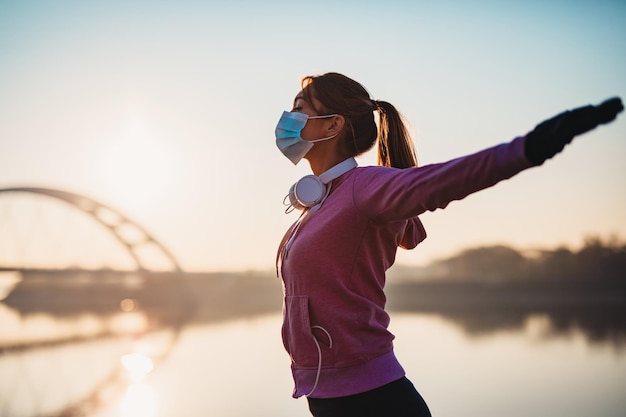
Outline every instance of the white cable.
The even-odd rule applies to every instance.
[[[306,396],[310,396],[316,390],[321,372],[322,362],[322,355],[321,348],[317,339],[313,333],[312,334],[313,340],[315,344],[318,351],[318,366],[315,381],[312,389]],[[327,335],[329,342],[329,348],[332,348],[332,338],[327,330],[320,326],[316,325],[311,327],[311,329],[319,329],[323,331]]]
[[[326,191],[325,195],[321,202],[311,208],[304,210],[300,217],[296,226],[292,233],[290,238],[286,244],[284,250],[284,254],[283,258],[286,259],[289,251],[299,231],[300,227],[304,222],[306,218],[306,216],[310,216],[318,210],[319,210],[322,205],[329,194],[332,186],[329,184]]]

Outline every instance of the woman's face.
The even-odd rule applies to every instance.
[[[322,118],[320,119],[309,119],[301,132],[302,139],[307,140],[314,140],[328,136],[327,129],[327,125],[333,118]],[[322,104],[313,97],[311,97],[313,104],[306,99],[304,93],[301,91],[296,95],[291,112],[297,112],[305,114],[309,116],[320,116],[314,108],[322,108]]]

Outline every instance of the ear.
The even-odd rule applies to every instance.
[[[327,129],[329,136],[331,135],[335,135],[339,134],[342,130],[345,124],[345,117],[341,115],[337,115],[331,118],[329,125],[328,123]]]

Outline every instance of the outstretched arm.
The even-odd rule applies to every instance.
[[[527,134],[525,144],[525,156],[534,165],[539,165],[559,152],[577,136],[587,132],[598,126],[612,121],[624,108],[620,98],[611,98],[596,106],[590,105],[564,112],[537,125],[534,130]]]
[[[355,188],[361,191],[354,195],[355,205],[373,218],[383,220],[395,220],[411,218],[424,212],[444,208],[452,201],[459,200],[475,192],[487,188],[520,172],[534,165],[539,165],[559,152],[576,136],[584,133],[602,124],[612,121],[623,108],[620,98],[613,98],[597,106],[587,106],[565,112],[538,125],[534,130],[524,137],[519,137],[509,143],[495,146],[482,151],[443,163],[427,165],[422,167],[398,170],[391,170],[381,167],[373,167],[359,175]]]

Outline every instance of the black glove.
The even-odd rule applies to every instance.
[[[624,108],[620,98],[616,97],[607,100],[597,106],[590,105],[567,111],[539,124],[526,136],[525,145],[525,156],[534,165],[539,165],[559,152],[575,137],[593,129],[599,125],[612,121]]]

